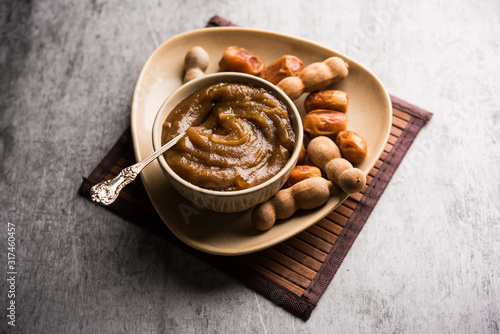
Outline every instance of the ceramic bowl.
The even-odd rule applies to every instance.
[[[209,74],[184,84],[170,95],[163,103],[159,109],[153,125],[153,146],[155,151],[161,147],[161,138],[162,124],[170,112],[179,103],[193,93],[207,86],[218,83],[243,83],[267,89],[283,102],[290,112],[291,123],[296,136],[295,147],[289,160],[280,172],[268,180],[256,186],[244,190],[228,191],[216,191],[199,187],[183,179],[170,168],[163,156],[158,157],[161,168],[174,188],[185,198],[202,207],[218,212],[238,212],[247,210],[265,201],[274,195],[285,183],[296,164],[298,159],[303,140],[303,130],[300,115],[295,105],[279,88],[267,81],[258,77],[241,73],[226,72]]]

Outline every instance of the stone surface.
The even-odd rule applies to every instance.
[[[389,1],[232,1],[208,2],[199,0],[175,1],[3,1],[0,5],[0,192],[1,299],[1,329],[21,333],[338,333],[402,332],[407,333],[500,333],[500,167],[500,93],[500,4],[496,1]],[[187,30],[201,28],[216,13],[244,26],[270,30],[310,39],[345,54],[373,70],[392,94],[435,113],[409,152],[311,318],[305,323],[232,279],[139,228],[128,223],[77,195],[81,177],[89,173],[128,125],[133,87],[145,59],[162,41]],[[16,328],[8,327],[7,234],[8,223],[16,225]]]

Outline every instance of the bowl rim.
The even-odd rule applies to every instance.
[[[184,93],[190,91],[192,86],[196,86],[203,81],[210,81],[219,77],[219,82],[224,82],[225,77],[229,79],[240,78],[248,80],[248,83],[256,82],[270,91],[286,104],[292,123],[296,138],[294,149],[285,166],[271,178],[255,186],[246,189],[238,190],[213,190],[204,188],[191,183],[185,180],[172,170],[166,161],[163,154],[157,158],[162,169],[168,173],[168,175],[184,186],[203,194],[213,196],[228,197],[232,197],[250,194],[265,188],[277,181],[292,168],[296,165],[304,139],[303,128],[301,116],[294,102],[280,89],[277,86],[266,80],[257,76],[239,72],[216,72],[207,74],[183,84],[174,91],[163,101],[156,114],[153,124],[152,131],[153,148],[156,152],[161,146],[161,126],[171,110],[166,114],[163,112],[167,105],[179,94],[186,94],[185,98],[198,90],[194,90],[189,93]]]

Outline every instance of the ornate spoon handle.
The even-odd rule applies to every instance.
[[[172,139],[158,150],[143,160],[133,165],[123,169],[115,178],[98,183],[91,188],[91,196],[92,200],[103,205],[108,205],[114,202],[123,188],[134,180],[144,168],[166,151],[177,143],[185,134],[185,132]]]

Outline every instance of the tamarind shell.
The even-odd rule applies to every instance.
[[[345,171],[353,168],[352,164],[347,160],[343,158],[338,158],[332,160],[326,165],[325,170],[328,179],[332,181],[337,185],[340,186],[340,182],[339,179],[341,174]]]
[[[299,182],[289,188],[283,189],[274,195],[270,200],[259,205],[254,208],[251,213],[251,217],[252,225],[257,229],[263,231],[270,229],[275,223],[277,219],[283,219],[291,217],[298,209],[312,209],[321,206],[330,198],[331,190],[333,186],[332,182],[321,177],[312,177]]]
[[[329,138],[325,136],[318,136],[311,140],[307,147],[307,154],[312,163],[317,166],[323,170],[325,170],[327,165],[330,161],[341,157],[341,152],[337,145]]]
[[[343,191],[350,194],[352,193],[356,193],[360,191],[365,187],[366,183],[366,177],[364,173],[360,169],[356,168],[350,168],[341,173],[339,177],[339,185]]]

